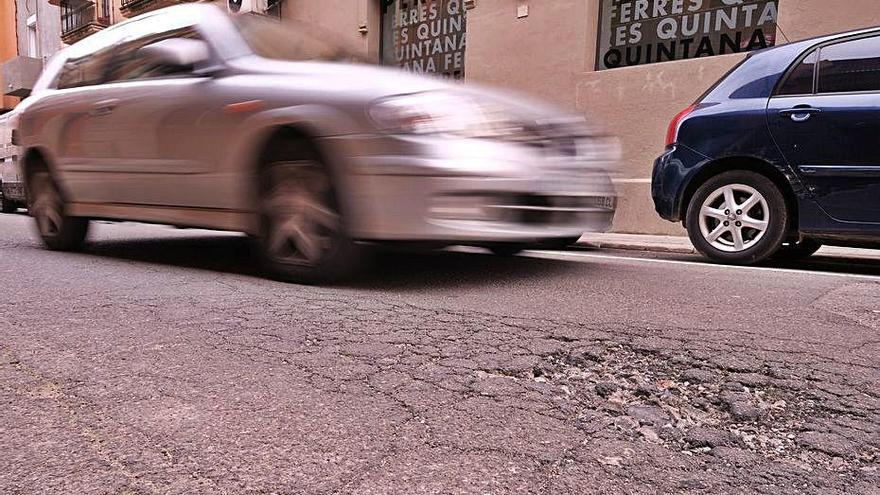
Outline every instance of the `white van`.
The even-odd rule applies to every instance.
[[[12,144],[12,131],[15,126],[16,114],[14,110],[0,116],[0,212],[5,213],[11,213],[20,208],[26,207],[26,197],[22,173],[19,164],[19,156],[20,148]]]

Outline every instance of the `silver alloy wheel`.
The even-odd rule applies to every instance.
[[[703,203],[700,210],[699,223],[702,236],[711,246],[721,251],[733,253],[744,251],[752,247],[762,239],[767,232],[771,213],[767,202],[763,195],[753,187],[742,184],[727,184],[714,191]]]
[[[31,213],[35,219],[40,234],[45,238],[52,238],[58,236],[62,228],[63,224],[62,202],[49,174],[44,172],[39,172],[34,175],[33,181],[32,192],[34,196],[34,201],[31,207]]]
[[[268,220],[266,246],[269,256],[278,263],[305,266],[313,266],[320,262],[340,228],[340,216],[331,203],[330,180],[323,168],[318,162],[308,160],[277,162],[270,165],[272,187],[265,196],[262,205],[262,213]]]

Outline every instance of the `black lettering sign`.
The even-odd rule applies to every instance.
[[[596,69],[598,70],[751,51],[775,45],[776,37],[779,0],[602,0]]]
[[[451,78],[464,79],[464,56],[466,44],[466,20],[464,0],[383,0],[383,8],[382,59],[385,64],[399,66],[407,70],[418,73],[433,73]]]

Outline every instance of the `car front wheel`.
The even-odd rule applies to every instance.
[[[261,225],[260,246],[264,265],[272,276],[281,280],[298,283],[323,283],[332,282],[349,275],[355,267],[358,250],[353,242],[346,236],[331,177],[325,165],[314,154],[303,159],[276,161],[268,164],[261,175],[261,202],[260,209]]]
[[[714,261],[728,264],[745,265],[760,263],[775,254],[780,248],[785,238],[789,212],[786,202],[779,188],[765,176],[749,171],[730,171],[718,175],[708,180],[697,190],[690,201],[686,217],[686,225],[689,236],[696,249]]]
[[[67,215],[65,203],[55,182],[47,171],[39,171],[34,174],[30,181],[29,188],[32,201],[28,208],[35,221],[38,232],[43,242],[49,249],[62,251],[75,250],[81,247],[87,236],[89,224],[89,220],[85,218],[74,217]]]

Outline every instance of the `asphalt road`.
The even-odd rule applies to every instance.
[[[422,254],[378,253],[370,269],[346,285],[324,288],[289,285],[262,279],[252,268],[248,241],[239,236],[134,224],[97,225],[85,253],[53,253],[40,248],[25,215],[0,216],[0,494],[297,493],[301,494],[536,493],[880,493],[880,267],[876,261],[820,258],[807,263],[749,269],[713,266],[689,256],[580,251],[497,258],[475,250]]]

